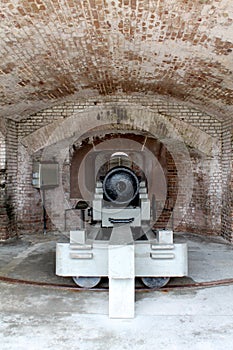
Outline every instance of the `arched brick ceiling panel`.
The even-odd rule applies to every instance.
[[[58,120],[43,127],[30,134],[22,139],[21,143],[27,148],[29,153],[34,153],[44,148],[48,148],[52,146],[54,154],[64,148],[70,147],[78,139],[86,138],[86,135],[98,135],[98,129],[105,130],[111,130],[116,128],[119,115],[115,113],[111,107],[102,108],[96,107],[89,110],[77,112],[64,120]],[[151,111],[146,108],[142,108],[138,105],[131,105],[121,110],[123,117],[121,120],[121,127],[123,124],[126,130],[135,130],[143,132],[148,132],[158,140],[167,146],[176,144],[177,151],[186,151],[186,145],[194,148],[204,154],[213,156],[215,150],[218,146],[216,140],[209,135],[197,128],[184,122],[171,117],[165,118],[161,115]],[[101,117],[97,118],[101,113]]]
[[[0,116],[20,118],[64,100],[99,95],[146,93],[171,97],[210,112],[220,118],[228,117],[232,112],[233,90],[233,0],[87,0],[83,1],[71,0],[1,0],[0,17]]]

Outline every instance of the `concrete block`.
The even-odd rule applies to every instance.
[[[108,255],[109,261],[108,269],[109,279],[109,318],[134,318],[135,285],[135,260],[134,245],[133,245],[120,246],[114,245],[109,247]]]
[[[173,231],[171,230],[158,230],[157,233],[157,238],[159,243],[172,244],[173,242]]]
[[[70,231],[70,243],[73,244],[85,244],[86,240],[86,231],[84,230],[77,230],[73,231]]]

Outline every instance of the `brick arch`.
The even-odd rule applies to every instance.
[[[102,131],[109,128],[121,129],[134,131],[148,132],[161,142],[172,156],[172,160],[176,166],[177,170],[177,194],[174,209],[176,213],[176,222],[178,224],[186,213],[192,196],[193,188],[193,181],[192,164],[190,160],[189,148],[195,149],[205,155],[212,155],[215,151],[215,146],[214,139],[202,131],[184,122],[170,116],[165,116],[142,106],[134,105],[128,105],[123,107],[119,104],[100,106],[96,106],[87,110],[76,113],[62,121],[57,121],[42,128],[26,137],[22,141],[23,144],[31,154],[39,150],[44,150],[42,156],[44,160],[52,159],[58,157],[61,164],[64,160],[70,147],[77,139],[81,139],[85,135],[90,134],[97,130]],[[167,225],[171,228],[171,217]],[[59,197],[62,198],[62,193]]]
[[[47,108],[57,102],[72,99],[80,99],[86,96],[112,96],[117,93],[132,97],[132,94],[159,94],[165,96],[172,96],[182,101],[205,107],[217,116],[225,119],[232,108],[233,91],[230,76],[233,70],[232,61],[232,0],[210,1],[205,0],[193,1],[167,1],[107,1],[103,2],[85,1],[81,6],[75,1],[56,1],[47,0],[41,4],[31,1],[30,7],[27,1],[15,1],[16,5],[9,6],[9,1],[1,1],[1,38],[3,45],[0,67],[1,77],[1,106],[0,115],[19,119],[43,108]]]
[[[139,105],[132,105],[123,106],[119,103],[114,105],[97,106],[88,108],[87,110],[75,113],[71,116],[62,121],[56,121],[34,132],[21,140],[22,144],[27,147],[28,152],[31,154],[43,148],[63,142],[64,147],[72,143],[84,134],[90,132],[95,128],[100,128],[109,125],[115,126],[119,125],[132,130],[144,130],[149,132],[162,142],[170,145],[171,141],[179,143],[183,143],[190,147],[194,148],[204,154],[211,156],[216,147],[216,140],[212,137],[199,129],[187,123],[170,116],[165,116]]]

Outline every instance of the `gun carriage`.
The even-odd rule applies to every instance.
[[[143,283],[149,288],[159,288],[165,286],[171,277],[187,275],[187,243],[174,243],[173,230],[152,230],[151,225],[151,207],[147,189],[147,181],[142,171],[140,175],[121,159],[120,165],[113,161],[108,168],[104,176],[100,176],[96,181],[94,197],[91,205],[91,217],[92,225],[84,226],[85,212],[88,207],[87,202],[79,201],[76,207],[81,210],[82,226],[79,230],[70,231],[70,243],[57,243],[56,254],[56,274],[60,276],[72,277],[77,285],[84,288],[93,288],[99,283],[102,277],[109,277],[109,315],[113,318],[126,318],[134,316],[135,277],[140,277]]]

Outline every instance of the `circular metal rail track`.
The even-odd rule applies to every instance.
[[[0,276],[0,281],[5,283],[22,285],[35,286],[47,288],[53,288],[63,290],[78,291],[76,292],[85,291],[102,292],[110,290],[106,287],[85,288],[82,288],[74,285],[74,286],[66,284],[51,283],[45,282],[33,281],[17,279],[12,278],[8,277]],[[229,285],[233,284],[233,278],[227,278],[229,279],[224,279],[212,281],[204,282],[197,282],[184,284],[168,285],[164,287],[160,288],[156,288],[136,287],[135,290],[137,292],[148,292],[161,290],[159,291],[165,291],[181,289],[209,288],[212,287]]]

